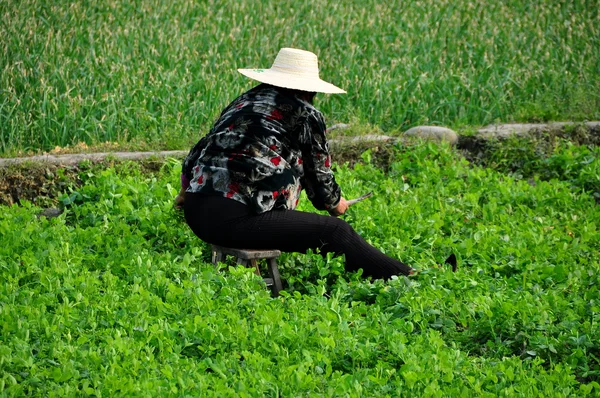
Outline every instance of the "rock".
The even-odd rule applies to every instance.
[[[394,138],[389,136],[383,135],[367,134],[369,135],[359,136],[354,137],[350,140],[353,142],[371,142],[384,141],[382,142],[393,140]]]
[[[333,147],[343,146],[351,144],[372,143],[394,141],[396,138],[384,135],[368,134],[366,135],[350,137],[341,137],[328,140],[329,145]]]
[[[507,124],[489,125],[478,130],[478,134],[486,138],[506,138],[512,135],[516,135],[519,136],[528,134],[533,131],[548,131],[551,129],[562,129],[566,123],[539,124],[533,123],[518,123],[514,124]]]
[[[484,138],[506,138],[513,135],[520,136],[538,132],[545,132],[558,130],[562,130],[568,126],[573,126],[582,125],[591,130],[596,129],[600,126],[600,122],[593,122],[582,123],[564,122],[540,123],[524,123],[508,124],[488,125],[478,130],[478,134]]]
[[[77,164],[83,160],[96,161],[101,161],[110,158],[125,160],[140,160],[155,157],[174,157],[183,158],[188,154],[189,150],[174,150],[170,151],[144,152],[112,152],[75,154],[61,155],[53,155],[49,154],[19,158],[6,158],[0,159],[0,167],[8,166],[12,164],[33,163],[43,163],[67,165]]]
[[[38,214],[38,218],[43,216],[47,218],[52,218],[57,217],[63,213],[63,210],[58,208],[47,208],[42,211],[42,212]]]
[[[342,130],[349,128],[350,126],[349,124],[339,123],[333,125],[326,130],[326,132],[330,132],[337,129]]]
[[[445,127],[435,126],[416,126],[404,132],[404,136],[412,136],[419,137],[425,139],[430,139],[438,141],[446,141],[453,145],[457,144],[458,138],[458,134],[451,129]]]

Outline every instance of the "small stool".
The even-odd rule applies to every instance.
[[[280,291],[282,290],[282,284],[276,260],[281,253],[279,250],[258,250],[236,249],[216,245],[212,245],[212,262],[215,266],[219,262],[223,261],[227,255],[231,255],[237,257],[237,264],[243,265],[247,267],[251,266],[255,269],[255,273],[259,276],[261,275],[257,260],[264,259],[267,261],[267,267],[270,277],[263,279],[267,286],[271,288],[273,296],[278,296]]]

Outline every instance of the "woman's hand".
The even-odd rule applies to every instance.
[[[174,205],[175,209],[179,210],[183,208],[183,206],[185,198],[185,189],[182,188],[174,200]]]
[[[339,204],[334,208],[329,211],[329,212],[332,216],[336,216],[336,217],[344,214],[347,210],[349,206],[345,198],[341,197]]]

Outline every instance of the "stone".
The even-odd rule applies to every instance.
[[[438,141],[446,141],[453,145],[457,144],[458,138],[458,134],[453,130],[445,127],[435,126],[417,126],[405,131],[403,135],[411,137],[411,136]]]
[[[91,153],[56,155],[47,154],[20,158],[6,158],[0,159],[0,167],[8,166],[12,164],[33,163],[44,163],[64,165],[68,165],[77,164],[82,161],[101,161],[110,158],[125,160],[141,160],[154,157],[174,157],[183,158],[188,154],[189,150],[172,150],[170,151],[142,152],[113,152]]]
[[[328,140],[328,144],[332,147],[336,148],[345,146],[346,145],[366,143],[368,144],[389,142],[394,140],[396,138],[384,135],[368,134],[366,135],[350,137],[344,137],[336,138]]]
[[[47,218],[52,218],[57,217],[63,213],[63,210],[58,208],[47,208],[38,214],[38,218],[39,218],[43,216]]]
[[[382,141],[384,142],[394,140],[394,138],[389,136],[384,135],[368,134],[367,135],[352,137],[351,141],[354,142],[377,142]]]
[[[335,130],[344,130],[350,127],[350,125],[349,124],[339,123],[337,124],[335,124],[328,128],[326,131],[328,133]]]
[[[478,130],[478,134],[484,138],[506,138],[514,135],[519,136],[540,132],[544,132],[560,130],[564,129],[567,126],[575,126],[581,123],[565,122],[553,122],[549,123],[522,123],[506,124],[488,125]],[[600,122],[594,121],[580,124],[591,130],[597,129],[600,124]]]

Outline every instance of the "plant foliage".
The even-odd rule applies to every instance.
[[[64,214],[56,218],[35,217],[39,209],[30,203],[1,208],[0,220],[0,393],[6,396],[158,396],[579,396],[600,394],[600,321],[598,208],[590,194],[571,190],[569,183],[556,180],[540,181],[534,186],[492,170],[472,166],[449,148],[424,143],[409,147],[397,147],[387,174],[369,163],[370,153],[352,169],[337,164],[337,177],[347,198],[372,190],[375,196],[351,208],[345,217],[372,245],[422,270],[416,277],[371,281],[343,271],[343,258],[323,258],[315,253],[281,255],[280,267],[287,286],[281,297],[273,299],[251,270],[224,264],[217,270],[211,265],[207,246],[195,237],[172,206],[180,169],[178,161],[166,162],[158,173],[148,177],[134,162],[103,170],[91,168],[81,173],[82,186],[63,195]],[[460,259],[458,273],[435,267],[452,252]],[[303,209],[313,210],[304,198]]]
[[[254,84],[235,72],[236,68],[269,67],[280,47],[299,47],[318,53],[323,77],[346,89],[349,95],[319,97],[319,107],[334,121],[379,127],[385,130],[403,130],[418,124],[481,125],[497,121],[587,120],[600,118],[600,32],[598,0],[544,1],[515,0],[509,1],[476,0],[470,1],[429,0],[416,2],[384,1],[281,0],[275,3],[245,0],[200,1],[192,0],[73,1],[9,0],[0,1],[0,154],[31,150],[48,150],[84,142],[98,144],[104,142],[179,149],[196,140],[199,132],[206,132],[225,104]]]

